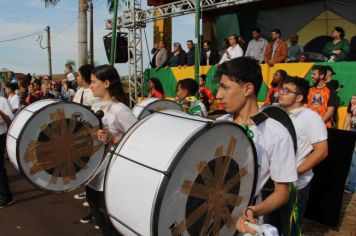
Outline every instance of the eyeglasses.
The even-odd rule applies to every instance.
[[[287,94],[292,93],[297,95],[301,95],[301,93],[295,92],[286,87],[283,87],[279,89],[280,93],[283,94]]]

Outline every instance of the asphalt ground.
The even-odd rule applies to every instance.
[[[10,187],[13,193],[15,202],[13,205],[0,209],[0,236],[82,236],[101,236],[101,231],[94,228],[94,223],[83,224],[78,220],[89,213],[89,208],[82,205],[85,200],[77,200],[73,198],[74,194],[83,192],[83,188],[67,193],[55,194],[42,191],[32,185],[22,176],[6,161],[6,166],[10,183]],[[332,236],[356,236],[356,194],[349,194],[345,193],[341,213],[341,220],[338,228],[336,229],[325,226],[311,220],[305,219],[303,223],[303,235],[308,236],[317,236],[321,235]]]

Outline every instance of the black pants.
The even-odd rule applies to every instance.
[[[12,194],[9,188],[9,186],[7,174],[5,168],[5,158],[4,153],[5,155],[6,139],[6,133],[1,135],[0,136],[0,204],[7,201],[12,200]]]
[[[105,213],[106,211],[104,196],[104,192],[100,191],[97,191],[93,189],[88,186],[86,186],[86,197],[90,207],[92,215],[93,215],[95,223],[99,226],[102,232],[103,236],[117,236],[121,235],[116,231],[111,222],[108,215]]]

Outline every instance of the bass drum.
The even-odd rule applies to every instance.
[[[257,174],[256,153],[252,140],[248,138],[240,127],[230,122],[222,121],[214,121],[190,116],[182,112],[174,111],[164,111],[155,113],[140,120],[126,133],[117,147],[108,166],[105,182],[105,199],[108,213],[115,228],[124,235],[219,235],[235,235],[235,222],[243,213],[243,209],[249,205],[254,194]]]
[[[30,182],[41,189],[56,192],[63,192],[75,189],[81,186],[89,181],[99,167],[104,157],[105,146],[96,139],[96,133],[99,128],[99,120],[92,111],[81,105],[74,103],[65,103],[58,100],[46,99],[34,103],[22,109],[14,119],[8,131],[7,138],[7,150],[10,161],[14,165],[16,169],[23,173]]]
[[[144,101],[137,105],[133,108],[133,112],[137,119],[139,120],[151,114],[155,111],[172,110],[177,110],[181,111],[182,109],[180,105],[173,101],[164,99],[152,98],[148,98],[144,100]]]

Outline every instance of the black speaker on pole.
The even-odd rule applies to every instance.
[[[128,62],[129,59],[128,54],[128,40],[127,35],[128,34],[119,32],[117,33],[117,37],[116,52],[115,63],[124,63]],[[111,41],[112,35],[110,32],[110,34],[103,37],[104,46],[105,48],[108,61],[110,62],[111,46]],[[130,58],[132,55],[131,50],[130,52]]]

